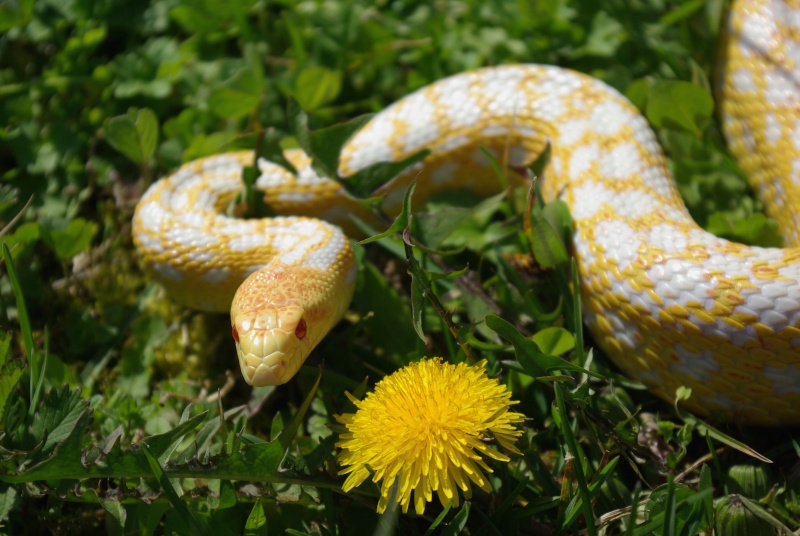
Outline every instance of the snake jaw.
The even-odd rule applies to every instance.
[[[237,314],[233,321],[233,331],[241,370],[247,383],[254,386],[281,385],[294,376],[312,349],[307,332],[308,327],[305,318],[305,311],[299,306],[288,306],[284,307],[270,307],[258,313],[244,312]]]

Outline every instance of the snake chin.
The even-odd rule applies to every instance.
[[[270,307],[258,312],[242,312],[236,315],[231,324],[241,370],[247,383],[253,386],[281,385],[293,377],[313,348],[308,331],[309,327],[305,318],[305,310],[299,306]]]

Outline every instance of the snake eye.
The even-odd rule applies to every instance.
[[[307,331],[307,327],[305,319],[301,319],[298,324],[295,331],[295,334],[297,338],[302,340],[306,335]]]
[[[239,336],[238,331],[235,326],[232,326],[232,336],[236,343],[239,343]]]

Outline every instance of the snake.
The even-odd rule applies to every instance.
[[[595,78],[562,67],[543,65],[499,65],[457,74],[425,86],[376,114],[348,140],[339,153],[338,175],[345,178],[379,162],[399,162],[425,148],[431,152],[378,190],[386,214],[398,213],[409,181],[416,180],[415,201],[464,187],[485,196],[499,189],[489,152],[514,171],[550,151],[540,188],[545,200],[562,199],[570,208],[574,225],[570,246],[578,267],[584,321],[595,342],[625,374],[669,402],[682,385],[692,390],[682,406],[698,414],[729,422],[775,426],[800,423],[800,68],[800,6],[765,0],[740,0],[732,6],[727,22],[718,110],[729,147],[784,235],[785,248],[765,248],[734,243],[704,231],[690,218],[654,132],[638,109],[613,88]],[[214,155],[190,162],[150,186],[135,208],[132,234],[145,268],[179,301],[200,311],[230,311],[232,333],[245,382],[255,386],[283,384],[293,377],[312,350],[346,312],[355,289],[356,269],[349,233],[354,215],[368,221],[373,214],[345,193],[339,182],[315,173],[309,156],[294,148],[285,152],[295,171],[244,151]],[[255,184],[276,216],[262,219],[238,219],[235,214],[243,167],[253,165],[259,174]]]

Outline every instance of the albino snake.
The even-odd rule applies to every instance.
[[[478,146],[500,153],[508,147],[509,165],[517,167],[533,160],[550,143],[552,152],[542,185],[545,199],[561,198],[569,205],[575,222],[573,248],[579,267],[585,321],[601,348],[629,375],[670,401],[681,384],[694,389],[687,406],[701,413],[745,423],[782,424],[800,423],[800,200],[800,8],[763,0],[738,3],[731,16],[721,110],[730,146],[784,232],[788,248],[757,248],[732,243],[705,232],[691,220],[674,184],[653,132],[633,105],[600,81],[562,68],[547,66],[501,66],[460,74],[431,84],[382,111],[352,137],[341,153],[339,174],[344,177],[379,161],[398,161],[426,147],[433,151],[422,167],[403,174],[387,187],[386,211],[394,212],[412,174],[423,197],[457,186],[490,191],[496,180]],[[146,266],[173,295],[191,307],[214,311],[229,309],[244,379],[255,385],[284,383],[294,375],[310,351],[348,309],[356,271],[348,239],[339,228],[315,217],[345,226],[351,213],[367,216],[333,181],[315,176],[305,156],[295,151],[288,154],[299,171],[296,177],[271,162],[260,161],[259,185],[267,202],[277,213],[301,216],[241,221],[224,215],[224,210],[241,189],[241,167],[252,163],[252,153],[225,154],[187,163],[171,176],[154,184],[141,199],[134,218],[134,240]]]

